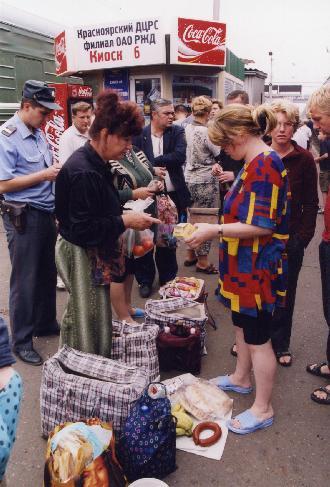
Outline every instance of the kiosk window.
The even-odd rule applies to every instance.
[[[191,104],[192,99],[196,96],[206,95],[212,98],[216,97],[216,80],[217,78],[209,76],[173,76],[173,98],[174,104]]]
[[[150,101],[161,97],[161,85],[160,78],[144,78],[142,79],[135,79],[135,100],[138,105],[142,108],[145,116],[150,116]]]

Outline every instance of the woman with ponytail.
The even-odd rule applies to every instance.
[[[218,385],[222,390],[248,394],[253,391],[251,384],[251,371],[253,370],[256,387],[255,399],[251,407],[228,422],[228,429],[239,434],[246,434],[272,425],[274,418],[271,398],[276,368],[276,360],[270,340],[272,316],[275,306],[283,306],[286,292],[286,275],[285,246],[288,236],[288,178],[282,162],[278,155],[263,142],[262,136],[272,131],[276,127],[277,121],[272,111],[266,106],[255,107],[232,104],[222,109],[209,128],[209,137],[213,143],[222,147],[230,157],[236,160],[244,159],[245,163],[225,198],[223,215],[221,224],[213,225],[202,223],[196,225],[196,230],[186,242],[194,249],[203,242],[218,236],[220,237],[219,298],[232,312],[232,319],[235,329],[238,357],[235,371],[230,375],[219,377]]]
[[[148,228],[159,221],[146,214],[131,211],[122,215],[120,200],[113,183],[113,177],[108,160],[120,160],[132,146],[131,138],[141,132],[144,121],[138,106],[132,102],[120,101],[116,93],[107,90],[98,95],[96,102],[95,118],[89,131],[91,140],[72,154],[60,171],[56,183],[56,214],[59,224],[60,237],[56,249],[56,261],[59,273],[62,278],[69,293],[69,298],[62,322],[60,342],[82,351],[111,357],[112,322],[109,292],[109,285],[111,281],[125,274],[125,259],[122,251],[121,236],[127,227],[139,230]]]

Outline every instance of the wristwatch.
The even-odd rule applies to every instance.
[[[223,235],[223,225],[222,223],[219,227],[218,234],[221,238]]]

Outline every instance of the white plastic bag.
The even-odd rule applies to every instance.
[[[146,229],[141,231],[131,229],[127,229],[123,235],[123,242],[125,255],[131,258],[131,257],[138,258],[144,256],[154,248],[154,233],[150,229]]]

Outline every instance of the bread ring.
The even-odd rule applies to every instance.
[[[203,447],[207,447],[212,445],[216,443],[221,437],[222,431],[220,427],[217,423],[213,422],[209,422],[205,421],[200,423],[194,428],[193,433],[193,440],[195,444]],[[200,438],[201,431],[209,430],[213,431],[213,435],[205,439]]]

